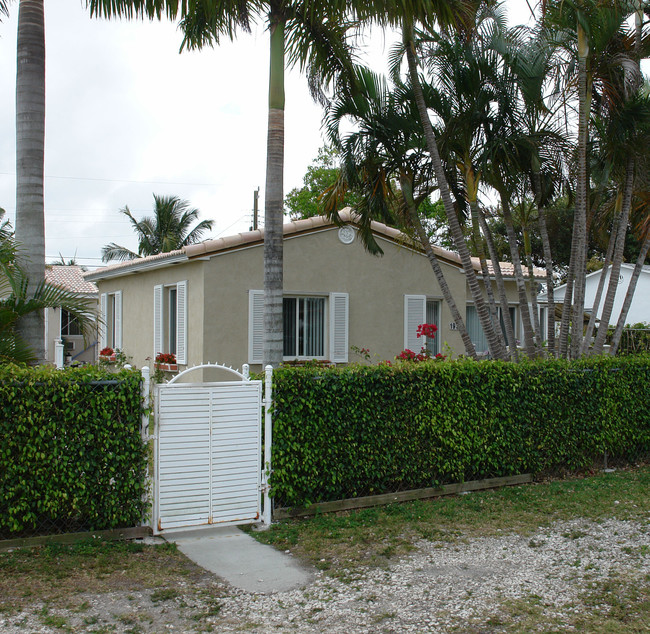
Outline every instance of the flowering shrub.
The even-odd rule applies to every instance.
[[[401,361],[420,362],[432,359],[443,360],[447,357],[439,353],[432,357],[426,346],[423,346],[418,354],[410,349],[403,350],[400,354],[395,357],[396,360]],[[424,337],[433,339],[438,329],[435,324],[420,324],[417,328],[417,338]]]
[[[435,324],[422,324],[417,327],[417,337],[419,338],[423,336],[429,338],[433,339],[438,329]]]
[[[99,356],[105,357],[109,357],[113,355],[114,354],[114,350],[110,347],[106,347],[99,351]]]
[[[155,359],[155,363],[162,364],[176,364],[177,362],[175,354],[171,353],[158,353]]]

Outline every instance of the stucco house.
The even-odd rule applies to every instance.
[[[418,324],[434,323],[440,328],[435,339],[426,343],[433,353],[451,350],[456,355],[464,353],[462,342],[427,259],[423,252],[398,230],[376,222],[371,227],[385,254],[379,258],[366,252],[357,235],[357,229],[349,212],[340,214],[346,225],[341,228],[322,216],[296,221],[284,225],[284,359],[320,359],[342,364],[360,360],[353,348],[368,348],[373,361],[392,359],[405,348],[419,351],[423,341],[415,336]],[[136,366],[151,365],[159,352],[175,353],[180,368],[207,362],[218,362],[238,367],[247,362],[253,371],[261,369],[263,348],[263,229],[195,244],[176,251],[111,265],[85,275],[87,281],[97,284],[104,324],[99,345],[122,349]],[[486,348],[457,253],[435,248],[446,278],[479,349]],[[519,329],[517,297],[511,264],[502,263],[511,306],[511,318]]]
[[[625,324],[634,324],[642,322],[650,323],[650,266],[646,265],[642,268]],[[606,292],[609,285],[611,266],[606,269],[602,269],[591,273],[586,276],[585,295],[585,312],[590,313],[593,309],[596,292],[602,275],[606,276],[603,292],[597,314],[600,320]],[[612,312],[609,325],[616,326],[635,265],[628,263],[622,263]],[[566,284],[554,289],[554,301],[561,304],[564,300],[566,289]]]
[[[95,361],[97,356],[96,345],[96,337],[88,341],[84,340],[75,321],[65,310],[50,308],[45,312],[45,332],[46,344],[45,348],[46,360],[50,362],[55,362],[55,342],[62,339],[64,343],[64,353],[68,363],[75,361],[85,363],[91,363]],[[47,265],[45,271],[45,280],[49,283],[67,290],[87,300],[95,307],[98,301],[98,289],[94,283],[84,279],[82,267],[71,265]]]

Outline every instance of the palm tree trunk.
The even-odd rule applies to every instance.
[[[429,261],[444,298],[448,305],[455,323],[461,336],[465,349],[466,354],[473,359],[477,358],[476,351],[465,325],[464,321],[460,313],[431,244],[417,212],[412,193],[412,185],[403,175],[400,179],[400,184],[409,215],[409,219],[415,231]]]
[[[547,290],[547,347],[548,351],[551,356],[556,356],[555,325],[555,314],[553,268],[552,255],[545,216],[546,214],[545,209],[540,206],[538,208],[538,221],[545,262]]]
[[[578,120],[578,170],[576,188],[576,195],[574,225],[574,244],[572,250],[571,258],[574,262],[574,284],[570,356],[576,359],[579,355],[583,338],[584,314],[584,302],[586,267],[586,247],[587,233],[586,229],[588,177],[587,172],[587,153],[590,85],[588,81],[587,66],[587,57],[589,53],[589,44],[587,35],[582,26],[577,24],[578,50],[579,107]]]
[[[472,223],[472,237],[481,269],[481,273],[484,286],[490,311],[492,323],[497,325],[498,321],[498,314],[491,282],[491,278],[488,267],[481,233],[479,217],[480,213],[478,203],[476,196],[472,194],[469,199],[469,204]],[[493,261],[493,269],[498,268]]]
[[[626,294],[619,318],[612,339],[610,353],[612,356],[616,355],[619,346],[622,333],[632,301],[640,274],[642,270],[646,257],[650,248],[650,233],[648,233],[642,247],[636,262],[635,266]]]
[[[605,258],[603,265],[603,274],[601,274],[595,296],[589,320],[581,350],[581,355],[586,355],[589,350],[590,341],[593,335],[597,315],[600,305],[604,288],[606,275],[605,274],[611,264],[620,218],[620,203],[621,197],[617,197],[617,207],[619,207],[619,211],[612,225],[612,229]]]
[[[506,339],[508,343],[510,357],[514,362],[518,361],[518,353],[516,337],[513,325],[509,315],[509,306],[502,273],[499,266],[493,266],[495,275],[495,279],[501,307],[506,335]],[[492,235],[483,213],[479,212],[478,220],[487,244],[490,257],[493,263],[499,261]]]
[[[269,103],[265,200],[264,257],[264,365],[280,366],[283,359],[283,198],[284,138],[284,107],[285,103],[284,80],[284,20],[278,3],[272,2],[269,16],[270,26],[270,52]]]
[[[45,86],[45,49],[44,0],[20,0],[18,23],[17,52],[16,101],[16,239],[23,254],[19,259],[29,282],[27,297],[33,296],[35,289],[43,282],[45,267],[44,191]],[[36,311],[20,319],[19,331],[26,342],[33,350],[38,363],[45,360],[45,332],[43,311]]]
[[[523,232],[524,244],[524,248],[529,284],[531,291],[531,306],[533,318],[532,322],[537,350],[540,350],[542,346],[542,341],[540,324],[539,319],[539,309],[537,299],[537,292],[538,284],[534,274],[534,267],[532,257],[532,251],[530,233],[528,229],[524,227]]]
[[[449,224],[451,234],[459,254],[470,292],[482,327],[486,337],[491,355],[495,358],[506,359],[507,355],[502,337],[498,334],[490,317],[490,311],[483,298],[480,287],[453,203],[434,133],[429,117],[422,89],[419,80],[413,38],[413,24],[405,22],[403,28],[403,36],[406,52],[410,78],[421,123],[424,130],[427,147],[431,157],[441,197]]]
[[[616,242],[610,273],[609,283],[600,320],[600,324],[593,348],[593,354],[602,354],[603,349],[612,312],[618,285],[620,270],[624,252],[625,242],[634,186],[634,158],[630,157],[628,161],[622,207],[617,231]],[[602,275],[607,274],[604,269]]]
[[[522,269],[518,246],[514,229],[514,225],[507,196],[504,191],[500,191],[500,196],[503,214],[507,232],[519,300],[519,304],[523,328],[523,337],[525,349],[529,358],[535,358],[536,354],[526,287]]]

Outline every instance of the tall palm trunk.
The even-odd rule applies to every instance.
[[[35,288],[44,280],[45,258],[44,202],[44,148],[45,126],[45,49],[44,0],[20,0],[18,22],[16,96],[16,238],[22,250],[21,263],[29,281],[28,296],[33,296]],[[45,355],[45,340],[44,315],[41,310],[22,317],[18,326],[22,337],[33,350],[38,362],[43,362]]]
[[[411,183],[403,174],[400,178],[400,184],[409,215],[409,219],[415,231],[429,261],[444,298],[448,305],[465,347],[466,354],[473,359],[477,358],[475,349],[451,291],[444,276],[444,274],[419,217],[413,198]]]
[[[478,196],[479,178],[473,168],[468,158],[465,162],[464,176],[465,178],[465,185],[470,211],[472,226],[472,238],[474,245],[480,264],[483,282],[490,310],[491,317],[493,324],[498,324],[498,315],[487,262],[481,231],[479,217],[480,212],[478,202]],[[497,269],[496,262],[493,262],[493,267]]]
[[[538,284],[534,274],[534,266],[532,256],[532,252],[530,232],[525,226],[523,230],[524,246],[524,251],[531,297],[532,324],[537,348],[541,350],[542,342],[541,331],[539,319],[539,309],[537,299],[537,292]]]
[[[499,359],[507,359],[507,354],[502,337],[497,332],[495,326],[492,322],[489,309],[483,298],[480,287],[454,206],[432,126],[429,117],[418,75],[416,55],[414,48],[412,23],[405,22],[403,28],[403,35],[407,58],[409,74],[421,123],[424,130],[427,147],[431,158],[450,229],[451,234],[459,253],[472,298],[492,356]]]
[[[508,199],[505,190],[499,192],[512,260],[519,301],[520,310],[523,328],[523,333],[524,347],[529,358],[535,358],[536,354],[526,286],[523,274],[517,241],[515,233],[513,220]]]
[[[553,268],[552,255],[546,222],[546,212],[544,208],[540,206],[538,208],[538,221],[545,262],[547,290],[547,348],[550,355],[557,356],[555,336],[555,314]]]
[[[284,79],[284,34],[285,24],[279,3],[272,2],[269,16],[270,30],[269,112],[268,119],[267,158],[265,195],[264,260],[264,364],[276,367],[281,364],[283,357],[283,322],[282,318],[283,298],[283,178],[284,156],[284,110],[285,102]]]
[[[509,306],[503,276],[499,266],[494,266],[495,279],[501,307],[506,334],[506,338],[509,348],[509,352],[511,360],[518,361],[518,354],[516,338],[512,321],[509,316]],[[492,235],[483,213],[479,212],[478,220],[487,244],[490,257],[493,263],[498,262],[498,258]]]
[[[604,288],[606,275],[604,274],[609,268],[611,264],[620,220],[620,208],[622,201],[622,196],[618,195],[616,201],[616,205],[618,212],[614,220],[602,271],[604,272],[600,276],[589,320],[581,350],[582,355],[586,355],[589,350],[590,341],[593,335],[598,312]]]
[[[583,27],[579,23],[577,27],[578,47],[579,112],[578,117],[578,170],[576,188],[576,195],[574,225],[574,240],[571,257],[574,262],[574,288],[570,353],[572,358],[577,358],[580,352],[583,336],[585,281],[586,275],[586,249],[587,231],[586,227],[588,179],[587,170],[588,123],[589,119],[591,85],[588,80],[587,63],[587,58],[589,54],[589,44],[587,35]]]
[[[619,316],[614,334],[612,338],[610,353],[612,355],[616,355],[619,346],[622,333],[637,285],[644,263],[650,249],[650,231],[646,237],[636,262],[634,270],[629,284],[621,311]]]
[[[623,258],[625,242],[634,186],[634,157],[629,157],[620,217],[617,232],[616,241],[610,274],[609,283],[600,320],[600,326],[593,347],[593,354],[602,354],[609,324],[613,309],[619,278],[621,265]],[[604,276],[606,271],[602,271]]]

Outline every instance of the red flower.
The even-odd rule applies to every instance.
[[[114,350],[110,347],[106,347],[101,350],[100,349],[99,355],[102,356],[110,357],[114,354]]]
[[[429,338],[433,338],[438,329],[435,324],[420,324],[417,328],[417,338],[424,336]]]
[[[175,364],[177,363],[176,359],[175,354],[171,353],[158,353],[155,359],[155,363],[162,364]]]

